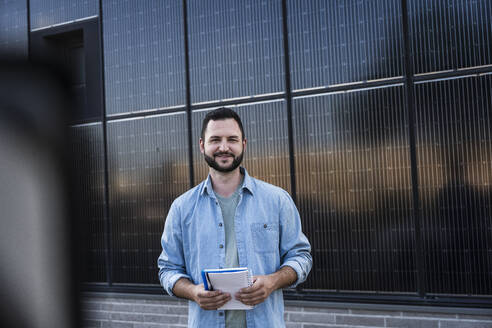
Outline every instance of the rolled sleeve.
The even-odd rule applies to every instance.
[[[179,279],[184,278],[191,279],[186,271],[181,232],[180,216],[178,207],[173,202],[166,219],[164,230],[161,240],[162,251],[158,259],[159,275],[159,279],[162,286],[170,296],[175,296],[172,290]]]
[[[285,192],[286,196],[281,207],[280,218],[280,243],[281,267],[288,266],[292,268],[297,273],[297,280],[289,287],[293,288],[306,280],[312,267],[311,247],[307,238],[303,233],[299,213],[294,203],[288,194]]]
[[[280,268],[287,266],[291,268],[296,272],[297,276],[297,280],[291,285],[287,288],[294,288],[298,285],[306,280],[307,276],[307,274],[300,264],[294,261],[290,261],[283,263]]]
[[[170,274],[163,279],[161,280],[161,284],[166,291],[170,296],[176,296],[173,292],[173,290],[174,286],[179,279],[184,278],[191,280],[190,276],[186,274],[180,273],[173,273],[175,274]]]

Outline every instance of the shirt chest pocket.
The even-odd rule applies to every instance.
[[[278,224],[273,223],[269,222],[265,222],[261,223],[252,223],[250,227],[252,235],[254,247],[255,251],[259,253],[273,253],[278,252],[279,248],[279,228]]]

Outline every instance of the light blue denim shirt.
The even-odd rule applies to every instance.
[[[272,274],[284,266],[290,266],[297,274],[297,280],[291,287],[305,281],[312,266],[311,248],[308,240],[302,232],[299,214],[289,194],[282,189],[249,176],[244,168],[240,170],[245,176],[234,221],[240,267],[248,267],[254,275]],[[195,284],[203,283],[200,272],[204,269],[223,268],[225,264],[225,232],[220,207],[214,194],[209,176],[206,180],[182,195],[174,201],[169,211],[161,241],[162,252],[158,260],[160,282],[169,295],[174,295],[172,289],[179,278],[187,278]],[[284,327],[284,308],[282,290],[276,290],[265,301],[246,313],[247,327]],[[225,318],[224,311],[203,310],[195,302],[189,301],[188,327],[225,327]]]

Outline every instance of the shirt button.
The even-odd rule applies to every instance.
[[[267,224],[264,224],[264,228],[267,228]]]
[[[219,316],[223,316],[225,314],[223,312],[219,312]]]
[[[223,224],[221,223],[219,223],[219,227],[222,227]]]
[[[223,244],[220,244],[219,247],[220,248],[222,249],[223,248]]]

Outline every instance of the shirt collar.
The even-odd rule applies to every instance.
[[[244,167],[240,167],[240,170],[241,174],[244,174],[244,179],[243,184],[241,189],[244,190],[248,190],[252,195],[253,193],[253,189],[254,183],[253,179],[249,175]],[[200,195],[203,195],[205,193],[213,197],[214,193],[213,191],[211,179],[210,174],[209,174],[204,182],[204,183],[200,192]]]

